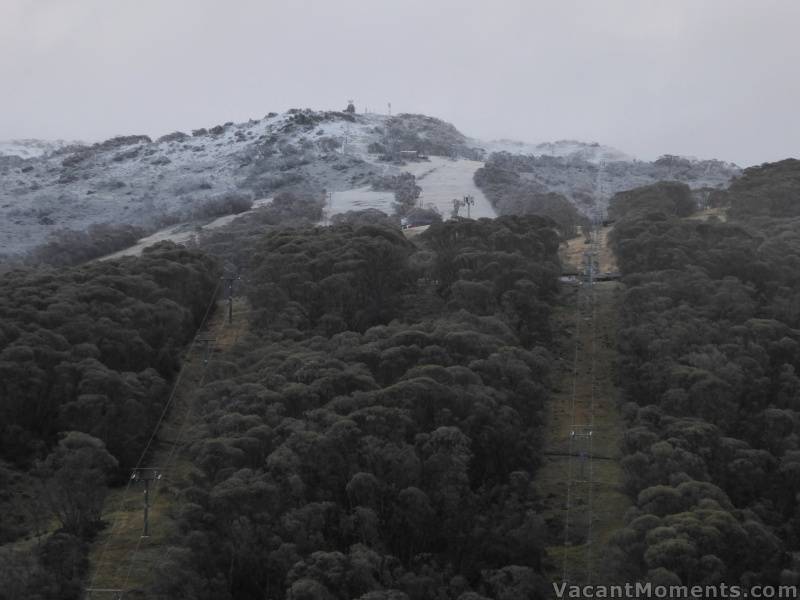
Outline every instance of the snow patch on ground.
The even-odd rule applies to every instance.
[[[326,209],[326,214],[329,216],[354,211],[370,209],[375,209],[380,210],[390,216],[393,212],[392,205],[394,201],[394,192],[378,191],[373,190],[368,186],[364,187],[333,192]]]
[[[129,256],[138,256],[146,248],[157,243],[165,241],[171,241],[179,244],[188,242],[201,232],[216,229],[227,225],[237,218],[261,208],[271,202],[273,198],[266,198],[254,201],[252,209],[240,213],[222,216],[204,225],[181,224],[164,228],[139,240],[135,245],[99,258],[95,260],[107,260]]]
[[[431,156],[429,160],[411,163],[403,168],[416,176],[418,185],[423,189],[419,199],[423,206],[434,206],[445,218],[449,218],[452,212],[454,199],[462,199],[466,196],[472,196],[475,203],[470,209],[470,217],[475,218],[495,218],[497,214],[489,201],[480,189],[475,186],[473,179],[474,174],[477,169],[483,166],[483,162],[463,159],[452,160],[448,158]],[[465,217],[467,213],[465,208],[460,208],[459,216]]]
[[[417,179],[417,184],[423,189],[418,202],[426,208],[433,207],[441,213],[444,218],[450,218],[453,208],[453,199],[462,199],[468,195],[474,197],[475,203],[470,210],[470,217],[475,218],[487,217],[492,218],[497,216],[490,203],[481,190],[474,185],[473,176],[476,170],[483,166],[482,162],[463,159],[454,159],[432,156],[427,161],[413,162],[395,168],[398,172],[405,171],[414,174]],[[332,200],[325,209],[329,216],[355,210],[376,209],[389,214],[393,214],[394,193],[385,191],[375,191],[368,186],[352,189],[333,192]],[[466,210],[462,208],[459,216],[466,216]]]
[[[476,200],[470,211],[471,218],[493,218],[497,216],[489,201],[473,182],[474,171],[482,166],[483,162],[460,159],[455,160],[441,157],[431,157],[428,161],[413,162],[396,169],[410,172],[415,175],[422,190],[420,201],[424,207],[435,207],[445,219],[450,218],[453,207],[452,199],[470,195]],[[325,209],[326,217],[357,210],[376,209],[389,214],[393,214],[394,192],[372,190],[368,185],[334,192]],[[137,256],[148,246],[167,240],[177,243],[186,243],[199,233],[224,226],[245,213],[221,217],[201,226],[182,224],[164,228],[138,241],[136,245],[98,259],[105,260],[127,256]],[[271,198],[255,201],[251,212],[269,203]],[[459,216],[466,216],[466,210],[462,208]]]

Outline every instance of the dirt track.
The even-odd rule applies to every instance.
[[[152,582],[156,565],[164,558],[174,527],[175,503],[180,490],[186,487],[186,480],[195,467],[182,453],[195,434],[191,398],[203,381],[205,349],[203,343],[196,343],[190,354],[185,357],[180,380],[175,383],[174,398],[168,414],[158,430],[149,454],[142,465],[160,469],[163,477],[151,487],[150,537],[141,537],[143,522],[143,487],[137,483],[111,490],[104,504],[102,518],[110,525],[100,533],[90,546],[87,587],[108,590],[123,589],[129,591],[144,588]],[[247,331],[250,311],[245,299],[236,299],[233,308],[234,323],[227,323],[227,302],[219,302],[207,325],[207,333],[215,339],[209,356],[212,360],[223,355]],[[87,592],[86,600],[106,600],[110,597],[108,592]]]
[[[565,286],[565,304],[557,315],[557,321],[567,333],[560,351],[561,364],[559,389],[548,405],[547,432],[543,462],[536,479],[544,500],[544,516],[548,526],[548,574],[552,580],[560,581],[565,577],[572,584],[601,583],[608,570],[604,565],[607,545],[612,533],[623,524],[623,516],[629,505],[628,497],[621,490],[622,472],[619,462],[621,456],[619,447],[623,426],[618,410],[617,392],[613,383],[616,337],[616,299],[620,283],[598,282],[593,286]],[[581,236],[569,241],[562,253],[563,260],[581,273],[584,253],[592,248]],[[606,244],[607,228],[598,233],[598,265],[601,272],[617,270],[614,258]]]

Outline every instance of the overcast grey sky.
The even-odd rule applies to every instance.
[[[468,135],[486,138],[508,137],[532,142],[572,139],[603,142],[647,160],[666,152],[727,160],[746,165],[800,155],[800,3],[796,0],[392,0],[0,0],[0,139],[31,137],[97,140],[124,133],[161,134],[246,119],[295,107],[342,109],[350,97],[361,107],[384,110],[389,100],[395,112],[419,112],[447,119]]]

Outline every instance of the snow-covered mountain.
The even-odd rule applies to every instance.
[[[31,141],[14,142],[3,148],[14,155],[0,155],[0,255],[20,254],[40,245],[59,229],[82,231],[99,222],[137,226],[150,233],[174,223],[201,223],[220,216],[219,208],[268,198],[282,189],[302,187],[313,193],[334,192],[331,211],[365,208],[391,209],[392,193],[371,190],[371,184],[383,176],[411,170],[422,189],[421,202],[449,215],[454,198],[470,195],[484,202],[483,192],[475,187],[471,177],[486,159],[499,170],[512,170],[534,190],[560,192],[586,212],[601,206],[612,193],[667,178],[686,181],[693,187],[724,187],[739,168],[716,161],[693,161],[670,156],[648,164],[611,147],[568,140],[535,145],[505,140],[484,142],[466,137],[449,123],[422,115],[386,115],[294,109],[282,114],[270,113],[264,118],[169,134],[154,140],[145,135],[120,136],[92,145]],[[417,163],[403,151],[418,152],[436,159]]]
[[[269,113],[266,117],[236,124],[231,122],[190,132],[172,132],[154,140],[145,135],[120,136],[95,144],[68,145],[36,157],[0,156],[0,255],[25,252],[45,242],[52,233],[62,229],[81,231],[96,223],[132,224],[150,232],[175,223],[198,223],[220,215],[212,208],[265,199],[283,189],[301,187],[313,193],[334,192],[333,210],[340,211],[377,206],[391,212],[392,193],[371,191],[371,184],[381,177],[412,169],[424,183],[421,203],[436,206],[450,214],[453,197],[482,195],[472,182],[472,174],[482,163],[474,162],[452,169],[447,161],[458,158],[475,161],[484,154],[451,124],[425,115],[386,115],[294,109],[282,114]],[[402,151],[418,152],[439,160],[417,164]]]
[[[257,200],[287,186],[302,185],[315,189],[347,189],[366,185],[384,168],[363,159],[368,144],[380,139],[380,134],[372,130],[386,117],[329,112],[292,111],[238,124],[229,123],[187,133],[175,132],[154,140],[143,135],[117,137],[92,145],[71,145],[23,161],[16,156],[0,157],[0,254],[15,254],[39,245],[56,229],[85,230],[89,225],[102,222],[126,223],[152,230],[169,223],[198,218],[198,208],[236,194]]]

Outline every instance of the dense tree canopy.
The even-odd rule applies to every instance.
[[[11,495],[0,493],[0,542],[12,542],[36,529],[48,531],[52,515],[59,527],[32,550],[2,549],[0,577],[0,598],[78,598],[86,568],[86,541],[101,527],[100,514],[108,480],[126,478],[138,458],[166,402],[171,380],[179,367],[179,354],[201,323],[216,290],[219,273],[215,261],[207,256],[166,242],[147,249],[142,256],[57,270],[49,267],[16,269],[3,274],[0,286],[0,483],[11,487]],[[28,496],[21,511],[16,493]]]
[[[406,598],[541,597],[544,529],[530,475],[540,459],[542,409],[547,397],[551,359],[543,344],[550,336],[549,309],[557,294],[558,237],[549,219],[505,217],[492,221],[450,221],[430,228],[414,247],[396,230],[373,225],[291,230],[268,234],[253,247],[247,293],[257,316],[249,336],[235,348],[232,365],[207,384],[195,398],[202,423],[189,453],[202,472],[187,491],[177,538],[154,591],[158,598]]]
[[[629,427],[624,439],[626,486],[637,502],[626,526],[615,535],[623,576],[696,584],[725,582],[745,585],[797,581],[789,551],[798,545],[797,464],[800,405],[800,223],[775,197],[800,199],[800,186],[788,191],[783,177],[785,163],[749,170],[731,189],[733,215],[745,215],[744,202],[753,203],[750,213],[762,216],[725,222],[680,219],[689,209],[686,191],[662,184],[618,195],[610,211],[619,219],[611,237],[625,278],[621,309],[619,380],[624,390]],[[740,190],[754,190],[750,196]]]
[[[83,430],[103,440],[122,465],[129,467],[141,440],[160,411],[168,381],[178,367],[178,352],[194,333],[208,305],[217,282],[212,260],[167,242],[146,250],[141,258],[96,263],[68,270],[22,269],[5,274],[0,289],[0,445],[0,455],[23,464],[37,454],[40,442],[51,443],[59,430]]]
[[[776,163],[769,163],[746,169],[741,177],[734,180],[727,190],[715,192],[710,200],[715,204],[722,206],[730,206],[731,216],[751,218],[757,216],[787,218],[800,216],[800,159],[787,159]]]
[[[684,217],[693,213],[697,209],[689,186],[684,183],[665,181],[617,193],[609,206],[608,215],[611,220],[633,215],[631,213],[651,213],[660,212],[670,216]]]

